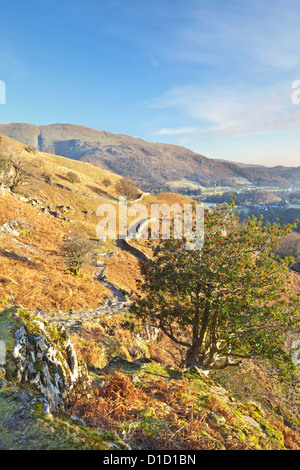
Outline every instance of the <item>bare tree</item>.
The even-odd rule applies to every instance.
[[[78,232],[73,232],[70,236],[65,239],[64,243],[61,248],[61,255],[64,259],[65,265],[68,271],[69,272],[74,275],[79,276],[81,271],[82,267],[87,265],[91,265],[94,259],[95,253],[94,248],[94,244],[89,240],[84,239]]]
[[[11,163],[12,161],[13,173],[13,174],[11,178],[11,182],[10,187],[11,191],[15,190],[23,184],[28,181],[28,174],[23,167],[20,158],[16,157],[18,158],[12,158]]]
[[[8,188],[12,191],[14,191],[28,180],[28,174],[23,167],[22,163],[19,157],[9,155],[9,156],[5,155],[1,153],[0,156],[0,168],[1,180],[2,184]]]
[[[115,187],[119,195],[127,197],[130,200],[135,199],[139,194],[138,190],[134,184],[133,182],[126,178],[124,178],[118,182]]]
[[[0,185],[5,187],[9,187],[9,182],[11,175],[12,171],[12,167],[11,162],[8,158],[1,154],[0,155]]]
[[[111,184],[111,180],[108,178],[104,178],[102,182],[102,184],[106,187],[110,186]]]
[[[79,183],[81,181],[79,176],[75,173],[71,171],[70,170],[67,174],[67,176],[70,182],[73,183]]]

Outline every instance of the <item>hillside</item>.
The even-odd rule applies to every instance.
[[[146,330],[133,323],[128,317],[108,316],[99,318],[96,323],[83,325],[72,337],[72,342],[65,330],[47,323],[43,317],[33,315],[22,308],[12,308],[0,312],[0,337],[6,341],[6,358],[1,358],[0,379],[0,450],[9,450],[131,450],[187,450],[300,450],[300,434],[291,428],[297,425],[296,404],[291,408],[284,394],[289,392],[276,384],[276,376],[271,376],[268,370],[254,363],[239,371],[240,376],[232,374],[233,383],[222,377],[207,378],[204,374],[191,370],[181,370],[167,363],[169,358],[158,357],[163,343],[148,335]],[[228,392],[220,383],[227,382]]]
[[[0,124],[0,133],[27,144],[41,151],[65,156],[71,159],[84,161],[132,179],[140,186],[164,184],[169,182],[188,181],[203,185],[210,184],[233,186],[237,184],[247,184],[251,182],[260,185],[273,185],[286,186],[291,182],[283,176],[251,168],[241,168],[237,165],[230,162],[215,161],[183,147],[159,143],[151,143],[144,140],[124,135],[119,135],[75,125],[63,124],[57,124],[42,126],[20,123]]]
[[[253,169],[268,173],[269,174],[279,176],[286,179],[290,178],[290,180],[294,183],[300,184],[300,166],[296,167],[291,167],[279,165],[272,167],[267,167],[263,165],[254,164],[250,164],[238,162],[230,162],[226,160],[222,159],[213,159],[217,162],[232,163],[242,168],[247,169]]]
[[[11,192],[6,188],[0,171],[0,264],[0,450],[39,450],[138,450],[287,450],[300,450],[299,395],[298,383],[279,382],[278,371],[266,363],[254,360],[235,370],[214,372],[209,378],[197,369],[182,369],[178,363],[178,352],[161,332],[146,322],[142,322],[129,313],[130,292],[135,289],[140,275],[139,259],[118,240],[97,240],[96,228],[99,221],[96,211],[100,204],[109,203],[117,210],[119,175],[88,163],[37,151],[1,135],[1,155],[12,157],[24,173],[23,178]],[[83,239],[92,243],[96,257],[83,268],[80,276],[74,276],[67,272],[61,256],[62,243],[76,230]],[[152,203],[185,204],[193,202],[188,197],[171,193],[161,193],[156,195],[143,194],[142,201],[148,209]],[[134,240],[135,248],[151,253],[144,240]],[[299,292],[300,276],[293,274],[294,292]],[[129,202],[131,207],[142,199]],[[78,176],[70,179],[69,171]]]
[[[139,268],[138,259],[119,245],[118,240],[98,241],[96,230],[100,219],[96,214],[98,206],[104,203],[110,203],[115,210],[118,218],[118,192],[115,185],[122,179],[119,175],[93,166],[85,162],[75,161],[57,155],[27,151],[26,146],[2,135],[1,152],[18,160],[26,175],[25,180],[13,191],[5,192],[0,198],[1,277],[0,282],[0,299],[3,304],[8,305],[15,303],[34,310],[39,308],[54,312],[74,310],[94,309],[115,298],[110,285],[99,281],[98,276],[105,270],[105,279],[128,293],[135,287],[135,279],[139,277]],[[82,278],[67,275],[61,254],[61,249],[64,241],[72,232],[78,232],[84,239],[93,241],[95,245],[96,258],[93,263],[84,267]],[[154,202],[184,203],[191,202],[189,198],[171,193],[167,195],[145,195],[143,202],[147,208]],[[68,175],[70,171],[77,175],[77,182],[71,182]],[[137,194],[143,193],[137,189]],[[128,217],[128,224],[132,218]]]

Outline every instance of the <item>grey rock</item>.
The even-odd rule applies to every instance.
[[[85,426],[86,426],[85,422],[81,419],[77,417],[72,415],[71,417],[72,421],[73,421],[77,424],[79,424]]]
[[[53,342],[50,335],[47,331],[47,325],[37,317],[33,317],[30,321],[35,323],[41,334],[29,334],[24,325],[19,326],[14,333],[15,343],[12,354],[15,365],[15,375],[19,383],[31,383],[46,401],[42,404],[45,415],[52,411],[65,411],[69,401],[69,393],[80,378],[88,384],[89,379],[85,365],[79,364],[74,347],[65,329],[60,328],[59,333],[61,337],[59,342]],[[17,395],[15,399],[21,403],[26,407],[31,399],[31,395],[26,392]],[[18,426],[18,419],[16,416],[10,424],[14,429]],[[24,319],[15,315],[22,322],[27,323]]]
[[[8,385],[7,384],[6,380],[2,379],[1,381],[0,379],[0,389],[4,388]]]
[[[16,237],[18,237],[20,235],[18,231],[15,229],[11,227],[9,223],[4,223],[1,227],[0,225],[0,230],[1,230],[7,233]]]
[[[26,391],[19,394],[18,394],[14,397],[15,401],[21,402],[23,406],[28,405],[31,397],[32,397],[32,392],[26,392]]]
[[[221,425],[226,423],[226,421],[225,417],[217,415],[217,414],[211,411],[208,415],[208,417],[210,420],[212,422],[216,424]]]

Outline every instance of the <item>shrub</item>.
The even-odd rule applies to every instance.
[[[116,186],[115,185],[116,190],[120,196],[124,196],[128,198],[130,201],[130,199],[134,199],[139,195],[138,190],[134,184],[129,180],[125,178],[124,178],[118,182]]]
[[[110,186],[111,184],[111,180],[109,178],[105,178],[102,182],[102,184],[106,187]]]
[[[66,239],[61,249],[61,255],[64,259],[67,270],[72,274],[76,275],[80,275],[81,268],[85,265],[91,264],[93,260],[94,256],[94,246],[92,242],[81,237],[81,235],[76,232],[74,232]]]
[[[70,170],[67,174],[67,176],[70,182],[73,183],[79,183],[81,181],[79,176],[75,173],[71,171]]]

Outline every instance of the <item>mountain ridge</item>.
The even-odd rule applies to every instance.
[[[194,182],[199,185],[217,185],[247,184],[252,183],[266,185],[275,185],[283,187],[291,184],[290,180],[285,176],[267,171],[254,168],[242,168],[234,162],[217,161],[180,146],[169,144],[149,142],[141,138],[128,136],[124,134],[116,134],[87,127],[71,124],[59,123],[47,125],[38,125],[22,123],[11,123],[9,124],[0,124],[0,133],[18,141],[36,148],[40,151],[64,156],[71,159],[84,161],[131,179],[137,184],[158,182],[165,183],[183,180]]]

